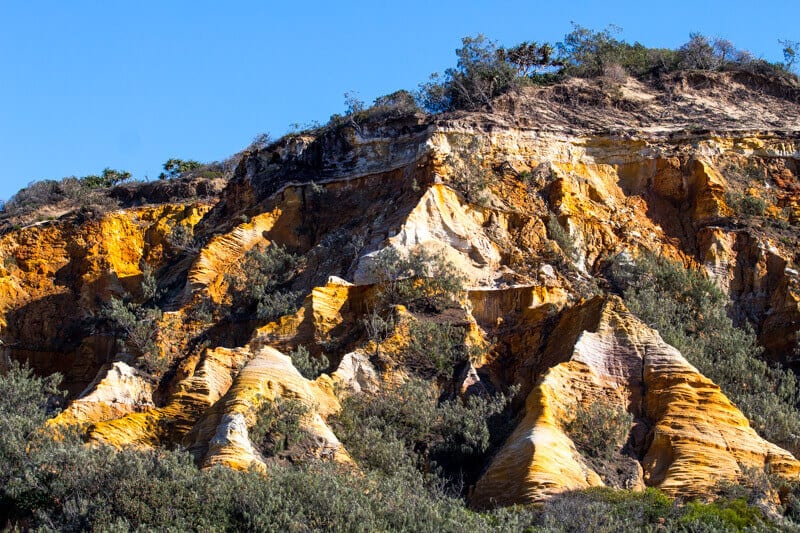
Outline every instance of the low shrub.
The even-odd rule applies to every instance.
[[[176,251],[190,253],[194,254],[200,252],[200,247],[195,241],[193,228],[191,226],[179,223],[175,223],[170,232],[167,238],[170,248]]]
[[[409,324],[410,344],[403,354],[402,366],[426,378],[434,378],[451,379],[455,368],[460,364],[469,360],[472,351],[465,343],[465,326],[455,326],[450,323],[441,323],[415,320]]]
[[[371,267],[372,274],[381,288],[378,305],[382,310],[391,305],[402,304],[410,308],[427,312],[440,312],[449,307],[458,306],[464,290],[464,277],[441,255],[433,254],[419,248],[403,258],[393,247],[380,251]]]
[[[344,400],[342,410],[335,420],[335,430],[349,452],[362,467],[392,476],[407,468],[428,472],[438,472],[441,477],[451,483],[462,481],[462,476],[480,465],[492,445],[497,445],[497,430],[501,425],[497,419],[509,401],[506,396],[484,397],[472,396],[465,403],[460,400],[438,401],[435,386],[419,378],[412,378],[398,387],[373,394],[366,393],[350,396]]]
[[[330,363],[324,353],[316,357],[312,356],[304,346],[299,346],[294,350],[288,353],[295,368],[307,379],[312,380],[317,378],[329,367]]]
[[[290,398],[283,398],[279,396],[273,400],[261,399],[260,405],[255,414],[255,422],[249,430],[249,437],[254,446],[265,456],[273,456],[289,449],[298,444],[304,439],[305,433],[301,428],[301,419],[308,414],[308,408],[298,400]]]
[[[727,500],[718,501],[710,503],[691,502],[687,504],[686,508],[678,521],[680,525],[691,531],[744,531],[753,528],[766,527],[764,515],[757,507],[749,505],[743,499]]]
[[[566,431],[580,452],[599,459],[609,459],[615,454],[619,452],[627,440],[633,420],[633,416],[622,408],[611,406],[598,401],[591,403],[588,407],[579,403],[576,407],[574,418],[566,426]]]
[[[117,335],[121,346],[126,347],[136,359],[136,364],[144,370],[156,375],[161,375],[168,370],[171,359],[163,345],[165,341],[157,342],[161,332],[162,311],[156,306],[156,299],[161,295],[156,278],[150,266],[145,264],[142,269],[142,279],[139,290],[140,295],[138,299],[127,293],[121,298],[113,297],[102,309],[100,317],[109,322]]]
[[[449,184],[461,194],[468,203],[486,208],[490,204],[491,192],[489,188],[491,181],[490,173],[485,169],[477,161],[469,161],[465,162],[453,157],[448,156],[446,163],[453,168],[453,174]]]
[[[680,508],[655,489],[637,492],[596,489],[562,494],[536,507],[515,506],[484,513],[473,512],[430,473],[403,467],[408,457],[428,451],[414,445],[418,439],[461,433],[450,449],[485,450],[486,416],[501,409],[501,397],[472,401],[481,409],[451,402],[437,403],[427,390],[349,400],[358,409],[346,438],[362,469],[356,470],[316,461],[303,464],[270,463],[265,473],[236,471],[220,467],[199,471],[189,454],[176,450],[130,448],[118,449],[98,444],[86,446],[73,431],[63,428],[55,435],[42,425],[53,412],[53,397],[58,395],[58,377],[38,378],[30,370],[14,364],[0,376],[0,503],[0,520],[9,530],[106,531],[168,530],[173,531],[455,531],[634,531],[653,530],[700,531],[749,529],[764,531],[784,530],[792,524],[777,526],[764,522],[760,513],[740,501],[721,501],[709,506],[696,502]],[[363,456],[374,457],[382,451],[387,453],[380,469],[367,468]],[[369,438],[392,435],[398,446],[390,450],[384,440]],[[425,400],[414,408],[396,401],[403,398]]]
[[[300,295],[296,292],[289,290],[288,286],[304,263],[302,258],[290,252],[280,245],[273,244],[264,248],[256,247],[246,253],[241,263],[235,266],[232,272],[228,273],[225,278],[230,287],[231,301],[231,316],[236,319],[248,319],[273,320],[282,316],[296,312]]]
[[[736,215],[748,217],[757,216],[762,216],[766,213],[767,203],[763,198],[756,197],[739,193],[734,193],[728,192],[725,196],[725,201],[734,211]]]
[[[162,318],[162,313],[158,308],[147,307],[129,300],[118,298],[111,298],[110,302],[103,308],[102,317],[110,322],[120,336],[120,342],[132,351],[138,365],[143,369],[154,374],[163,374],[169,367],[170,359],[156,341],[159,334],[159,324]]]
[[[101,174],[81,177],[66,177],[60,180],[45,180],[33,182],[16,193],[3,207],[0,219],[17,219],[27,223],[33,221],[36,214],[48,209],[63,211],[81,210],[83,215],[95,218],[118,206],[117,202],[108,196],[108,189],[132,178],[129,172],[105,168]]]
[[[546,223],[547,234],[549,239],[557,243],[566,260],[571,264],[577,260],[579,252],[574,239],[558,220],[556,215],[552,211]]]

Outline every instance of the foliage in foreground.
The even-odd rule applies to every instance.
[[[200,472],[189,455],[179,451],[130,449],[118,450],[103,446],[83,444],[72,432],[62,431],[58,439],[41,427],[50,415],[58,378],[37,378],[27,369],[14,365],[0,377],[0,502],[0,522],[10,527],[65,531],[99,530],[103,531],[164,530],[187,531],[553,531],[640,531],[664,524],[667,529],[696,531],[735,530],[746,525],[768,530],[760,512],[742,502],[722,502],[713,505],[695,504],[680,508],[656,490],[634,493],[626,491],[594,490],[565,494],[540,507],[515,507],[479,514],[468,509],[461,498],[450,495],[415,466],[403,464],[414,443],[438,433],[449,436],[438,442],[451,449],[479,449],[486,445],[481,425],[464,427],[463,416],[476,409],[467,407],[437,415],[433,424],[428,416],[414,417],[383,415],[382,410],[398,415],[409,406],[382,404],[363,416],[372,417],[371,434],[395,435],[394,445],[386,441],[387,463],[364,461],[361,473],[320,462],[303,465],[271,465],[265,475],[219,468]],[[352,447],[357,453],[372,454],[364,437],[365,448]],[[416,393],[432,406],[436,403],[424,393]],[[396,450],[400,464],[391,464]]]
[[[456,400],[438,401],[435,386],[421,378],[412,378],[396,388],[376,393],[350,396],[344,400],[342,410],[336,421],[337,434],[359,464],[371,470],[391,476],[407,469],[433,473],[439,476],[428,479],[428,484],[463,482],[475,466],[481,464],[489,451],[500,443],[498,437],[505,437],[502,425],[508,421],[502,414],[510,398],[503,395],[492,397],[470,397],[466,401]]]

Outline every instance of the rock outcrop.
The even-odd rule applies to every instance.
[[[576,447],[567,430],[579,404],[588,405],[598,402],[623,409],[632,415],[627,453],[641,462],[642,478],[629,480],[629,486],[655,486],[672,495],[695,497],[711,493],[716,485],[724,481],[740,481],[755,469],[793,478],[800,476],[800,463],[789,453],[759,437],[742,414],[725,396],[715,384],[703,376],[675,349],[664,342],[658,334],[630,314],[620,300],[597,298],[572,309],[563,316],[545,353],[560,362],[545,372],[527,398],[524,417],[475,487],[473,503],[480,507],[537,501],[560,492],[604,485],[601,475],[592,468],[589,460]]]
[[[285,138],[268,147],[244,153],[229,184],[211,201],[156,204],[125,208],[89,220],[70,215],[6,231],[0,239],[0,323],[4,358],[28,362],[40,373],[62,372],[71,403],[52,423],[81,425],[92,440],[116,446],[184,446],[203,467],[261,468],[269,461],[249,439],[255,415],[265,402],[298,401],[307,409],[300,423],[308,439],[300,460],[313,458],[353,463],[330,423],[347,395],[372,393],[406,378],[409,372],[390,358],[409,345],[408,322],[419,318],[400,305],[394,309],[396,321],[372,322],[383,288],[375,285],[374,260],[390,248],[404,255],[419,249],[441,255],[468,281],[461,311],[434,319],[464,326],[467,345],[489,346],[485,353],[459,368],[440,389],[453,397],[489,394],[518,384],[522,396],[510,407],[521,420],[472,489],[472,502],[479,507],[533,502],[561,492],[594,486],[657,487],[676,497],[709,496],[720,481],[739,480],[754,469],[796,480],[800,464],[790,453],[762,439],[722,391],[611,295],[603,273],[612,257],[650,251],[707,273],[730,298],[734,321],[753,326],[770,359],[787,366],[797,365],[800,295],[797,225],[800,221],[800,106],[785,94],[758,92],[743,73],[697,78],[692,73],[673,77],[668,93],[629,79],[613,99],[587,80],[573,80],[557,87],[530,88],[498,100],[494,114],[457,112],[433,117],[417,114],[361,119]],[[302,258],[286,287],[301,302],[297,310],[272,320],[242,319],[232,309],[228,275],[251,249],[275,244]],[[118,332],[106,322],[103,311],[112,297],[143,303],[142,281],[152,273],[158,283],[157,344],[169,363],[166,372],[148,372],[140,359],[119,348]],[[621,410],[633,417],[623,450],[625,476],[611,476],[576,445],[568,430],[579,407],[595,403]],[[311,358],[331,363],[319,378],[303,378],[288,355],[302,346]],[[174,241],[178,227],[194,237],[188,247]],[[159,187],[147,186],[143,199],[157,200]],[[125,188],[125,202],[135,204],[135,191]]]

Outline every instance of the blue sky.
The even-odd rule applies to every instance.
[[[208,161],[223,159],[246,146],[254,136],[265,131],[279,137],[294,123],[323,122],[344,108],[343,92],[356,91],[365,102],[400,88],[413,89],[431,73],[453,65],[461,36],[483,33],[507,46],[524,40],[557,41],[570,30],[570,20],[597,29],[613,23],[623,28],[622,38],[652,46],[678,47],[693,31],[724,37],[766,59],[781,60],[779,38],[800,40],[800,1],[760,1],[571,2],[410,0],[390,2],[147,1],[73,1],[0,0],[0,198],[7,198],[31,180],[97,173],[107,166],[131,171],[136,178],[157,177],[162,163],[170,157]]]

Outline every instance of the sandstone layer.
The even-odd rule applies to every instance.
[[[42,374],[62,372],[71,403],[53,423],[82,425],[90,439],[116,446],[184,446],[201,466],[262,467],[268,460],[253,444],[248,434],[260,405],[292,398],[307,407],[301,425],[311,440],[304,457],[352,463],[329,423],[346,395],[374,392],[404,379],[409,371],[391,359],[410,344],[408,324],[417,318],[401,305],[377,342],[366,335],[382,290],[373,271],[376,259],[389,248],[404,256],[422,250],[443,256],[468,282],[459,312],[436,319],[463,325],[466,345],[489,347],[480,358],[457,370],[441,390],[462,397],[518,387],[521,395],[511,407],[520,421],[471,492],[475,506],[533,502],[564,491],[612,483],[634,489],[652,485],[678,497],[708,496],[720,481],[741,479],[754,469],[797,480],[800,465],[790,453],[762,439],[726,395],[609,293],[602,273],[612,258],[649,251],[706,273],[729,296],[734,321],[754,328],[770,359],[790,367],[797,364],[800,297],[797,226],[800,221],[800,106],[789,96],[759,89],[753,80],[737,75],[675,78],[668,95],[629,79],[614,100],[590,82],[576,80],[557,88],[532,88],[499,101],[494,114],[458,112],[434,117],[411,113],[347,123],[287,137],[267,147],[243,153],[232,178],[213,201],[157,204],[121,209],[90,220],[67,216],[8,229],[0,238],[0,321],[4,359],[26,361]],[[286,289],[298,295],[298,310],[273,319],[240,319],[225,310],[231,299],[230,278],[251,250],[279,244],[302,259]],[[595,403],[622,409],[633,417],[624,453],[629,460],[628,478],[612,480],[578,449],[567,431],[578,406]],[[158,284],[158,346],[168,362],[164,372],[152,372],[127,350],[102,315],[112,297],[146,305],[142,282],[151,272]],[[329,366],[319,379],[304,379],[288,355],[300,347]],[[176,226],[194,237],[187,246],[176,243]]]

